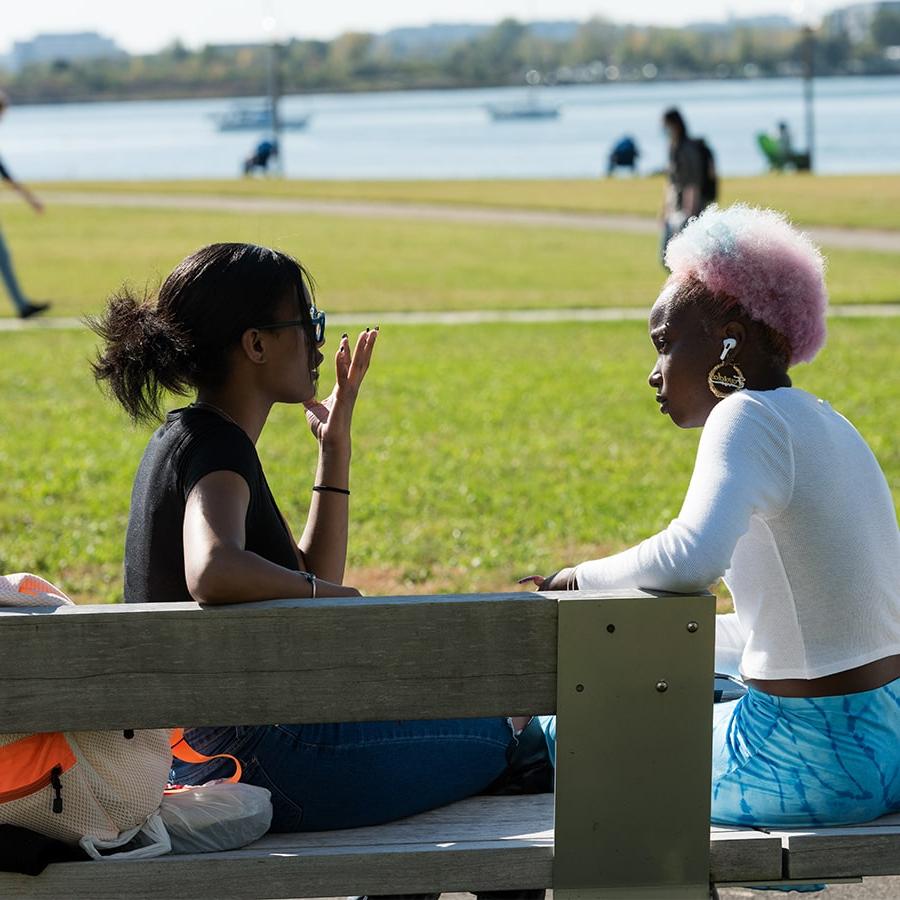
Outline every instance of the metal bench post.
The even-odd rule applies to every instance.
[[[586,900],[590,898],[708,898],[713,648],[715,607],[712,595],[686,596],[602,597],[583,591],[559,595],[556,801],[554,874],[554,896],[559,900]]]

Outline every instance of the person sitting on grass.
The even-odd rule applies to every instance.
[[[264,174],[268,173],[269,164],[273,159],[277,159],[279,150],[277,141],[266,138],[260,141],[256,146],[253,152],[244,160],[243,173],[246,176],[253,174],[258,169]]]
[[[617,167],[629,168],[634,176],[637,169],[637,162],[640,152],[633,138],[629,135],[625,135],[616,142],[609,153],[607,169],[607,177],[611,177]]]
[[[359,591],[343,584],[347,548],[352,414],[378,338],[378,328],[361,332],[353,348],[344,333],[335,353],[336,386],[325,401],[315,400],[326,316],[316,308],[308,271],[285,253],[249,244],[221,243],[202,248],[181,262],[163,283],[155,301],[142,300],[125,289],[111,298],[103,315],[91,324],[105,342],[93,370],[136,422],[157,420],[165,391],[197,394],[192,404],[170,412],[149,440],[135,477],[125,547],[125,602],[192,601],[211,606],[277,598],[358,597]],[[507,772],[526,720],[498,717],[434,721],[207,727],[188,730],[189,743],[204,754],[230,754],[241,760],[244,780],[272,792],[274,831],[305,831],[373,825],[411,815],[477,794]],[[307,521],[298,542],[269,489],[256,447],[274,403],[301,404],[319,452]],[[231,773],[228,760],[197,765],[176,763],[176,778],[196,785]]]
[[[826,294],[822,258],[812,243],[775,212],[738,205],[723,210],[712,206],[670,241],[665,258],[672,273],[650,312],[649,330],[658,359],[648,379],[661,411],[681,428],[702,428],[693,475],[679,515],[665,530],[623,553],[566,568],[549,577],[531,576],[541,590],[639,588],[681,592],[701,591],[723,576],[733,598],[735,614],[717,617],[717,664],[731,651],[749,690],[739,699],[715,707],[711,819],[724,825],[789,826],[858,824],[900,809],[900,535],[891,492],[875,457],[857,430],[825,401],[792,386],[788,367],[812,360],[825,341]],[[550,748],[555,752],[555,719],[543,720]]]

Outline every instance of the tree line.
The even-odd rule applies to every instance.
[[[400,51],[376,35],[348,32],[330,41],[291,39],[277,45],[275,69],[282,93],[480,87],[524,84],[526,73],[537,72],[544,83],[575,83],[626,80],[792,76],[803,71],[804,37],[796,27],[764,27],[737,24],[713,28],[674,28],[619,25],[597,17],[578,26],[567,41],[545,36],[510,18],[473,37],[442,46]],[[0,84],[17,103],[98,100],[265,95],[268,90],[272,49],[267,45],[207,46],[193,51],[177,42],[157,53],[104,60],[31,64],[15,74],[0,73]],[[852,44],[846,35],[819,31],[815,36],[815,70],[819,75],[900,73],[900,14],[886,8],[875,17],[868,40]]]

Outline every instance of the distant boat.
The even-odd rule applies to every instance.
[[[531,101],[526,103],[488,104],[487,109],[493,121],[504,121],[530,119],[557,119],[560,114],[560,106],[544,106]]]
[[[251,105],[241,104],[233,107],[226,112],[212,115],[219,131],[256,131],[270,128],[272,123],[271,111],[269,105]],[[311,116],[306,115],[289,118],[279,118],[279,128],[286,130],[301,130],[307,127]]]
[[[541,119],[557,119],[560,114],[560,107],[556,105],[548,105],[539,103],[540,75],[536,70],[530,70],[525,77],[529,85],[525,100],[505,103],[488,104],[486,108],[494,121],[530,120]]]

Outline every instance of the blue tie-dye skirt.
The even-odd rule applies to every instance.
[[[720,824],[787,827],[838,825],[863,822],[900,810],[900,678],[878,689],[853,694],[815,698],[780,698],[751,688],[740,700],[714,705],[713,736],[712,821]]]
[[[790,827],[860,823],[900,810],[900,678],[880,688],[855,694],[817,698],[781,698],[750,688],[740,700],[714,704],[713,721],[712,822],[727,825]],[[539,717],[554,764],[556,745],[556,716]]]

